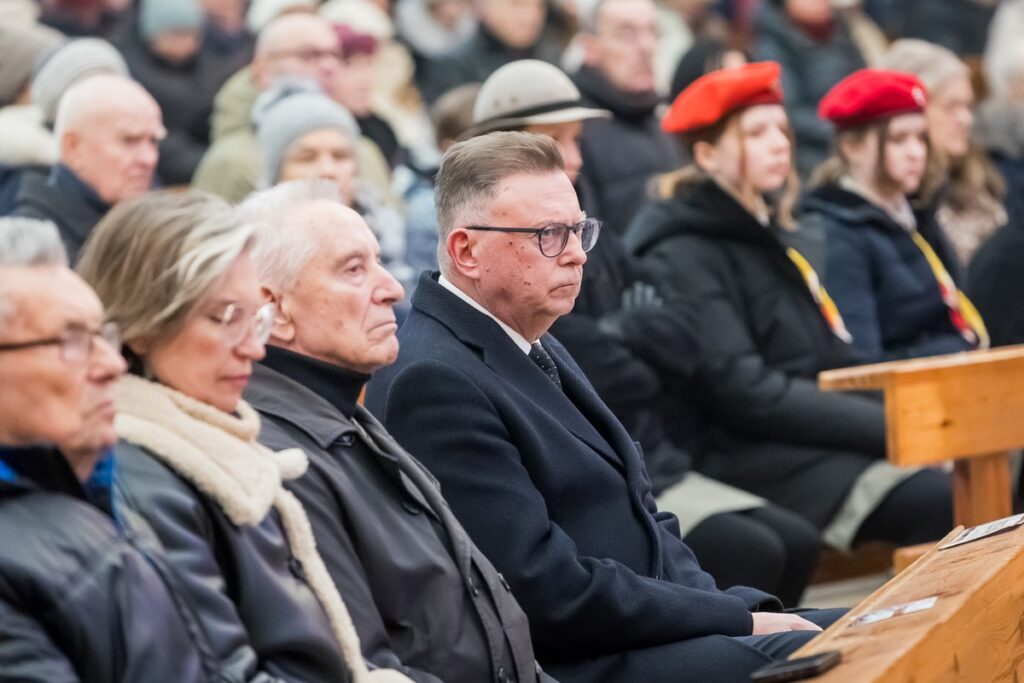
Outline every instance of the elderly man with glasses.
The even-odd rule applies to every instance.
[[[119,505],[112,497],[114,425],[113,385],[125,370],[117,326],[103,322],[103,309],[93,291],[66,266],[66,257],[54,224],[29,219],[0,219],[0,414],[0,608],[0,679],[29,681],[146,681],[156,672],[168,681],[210,681],[217,666],[193,613],[175,589],[158,543],[146,526]]]
[[[393,436],[437,476],[457,518],[504,576],[529,617],[537,658],[558,680],[663,683],[687,680],[745,681],[760,664],[786,655],[813,637],[820,627],[797,615],[777,613],[782,606],[770,595],[743,586],[720,592],[680,538],[676,517],[656,510],[639,448],[601,400],[565,348],[547,332],[554,321],[572,310],[588,255],[598,236],[598,223],[582,213],[555,140],[523,132],[496,132],[459,143],[447,152],[437,178],[440,274],[424,274],[412,299],[412,312],[399,333],[401,348],[396,364],[377,373],[369,385],[367,403]],[[806,616],[825,624],[838,615],[816,612]]]

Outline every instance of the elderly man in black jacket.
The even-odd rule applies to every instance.
[[[155,675],[164,680],[191,682],[214,680],[217,665],[190,609],[182,602],[153,535],[114,500],[111,489],[114,465],[109,449],[116,439],[111,388],[126,366],[116,350],[116,330],[102,324],[104,311],[94,293],[64,265],[65,257],[54,225],[23,219],[0,219],[0,410],[0,604],[0,680],[150,682]]]
[[[445,503],[435,479],[391,437],[357,401],[373,371],[394,361],[397,355],[396,320],[392,306],[405,296],[401,286],[379,263],[379,245],[364,221],[340,202],[336,188],[327,183],[291,182],[253,196],[239,210],[261,230],[254,256],[265,294],[278,305],[266,358],[256,366],[245,397],[264,419],[260,439],[273,450],[299,446],[310,456],[310,471],[288,484],[306,508],[320,553],[351,613],[367,660],[376,666],[397,669],[420,683],[468,681],[551,681],[535,663],[527,620],[505,581],[470,540]]]
[[[458,518],[504,574],[528,614],[540,660],[562,681],[673,683],[684,680],[747,681],[752,670],[775,658],[782,658],[813,637],[818,626],[799,616],[781,613],[774,597],[743,586],[720,592],[680,538],[675,516],[657,511],[638,447],[597,395],[569,354],[547,331],[556,318],[571,311],[579,289],[586,252],[596,242],[598,225],[581,211],[556,142],[546,136],[501,131],[453,145],[444,158],[436,185],[442,274],[424,274],[414,296],[412,313],[399,334],[402,346],[397,363],[376,374],[368,389],[368,405],[440,480]],[[806,615],[824,624],[837,615],[814,612]]]

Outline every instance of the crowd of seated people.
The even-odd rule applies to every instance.
[[[952,2],[939,13],[914,2],[576,0],[0,0],[0,547],[0,681],[180,681],[527,682],[748,681],[751,672],[800,648],[844,613],[803,603],[823,549],[851,552],[874,540],[902,546],[938,540],[953,527],[952,480],[944,468],[897,468],[886,461],[886,414],[879,396],[820,391],[816,375],[830,369],[988,348],[1024,340],[1024,50],[1006,37],[1006,23],[1024,28],[1024,2],[1003,0],[997,26],[988,3]]]

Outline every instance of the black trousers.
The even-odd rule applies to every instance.
[[[870,541],[890,541],[902,546],[939,540],[953,528],[952,480],[947,472],[934,469],[925,469],[902,482],[888,494],[862,524],[855,537],[855,543]]]
[[[684,540],[696,556],[702,568],[714,577],[720,590],[740,585],[753,587],[777,596],[786,607],[796,607],[811,577],[820,549],[820,534],[816,528],[797,514],[776,506],[768,506],[747,511],[719,514],[708,518],[693,528]]]

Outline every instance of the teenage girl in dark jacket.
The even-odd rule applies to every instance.
[[[952,524],[948,476],[938,471],[909,472],[893,468],[884,462],[885,428],[882,403],[860,395],[820,392],[815,381],[819,371],[858,363],[860,358],[849,343],[849,332],[818,277],[824,251],[819,236],[797,229],[791,214],[796,181],[792,178],[790,133],[775,63],[759,63],[703,76],[679,96],[663,125],[684,137],[696,162],[664,182],[665,199],[640,212],[627,235],[627,243],[666,284],[698,308],[700,346],[694,378],[713,434],[709,447],[695,455],[697,467],[708,475],[753,492],[803,515],[819,528],[829,543],[843,548],[861,540],[884,539],[906,544],[942,536]]]
[[[957,271],[954,253],[931,214],[913,211],[906,196],[918,190],[925,173],[928,154],[925,87],[911,74],[864,69],[841,81],[821,102],[821,115],[837,124],[836,153],[815,175],[816,187],[806,200],[803,223],[823,225],[827,236],[827,266],[824,279],[851,334],[853,346],[869,361],[895,360],[968,350],[989,344],[984,324],[969,300],[958,289],[955,278]]]

